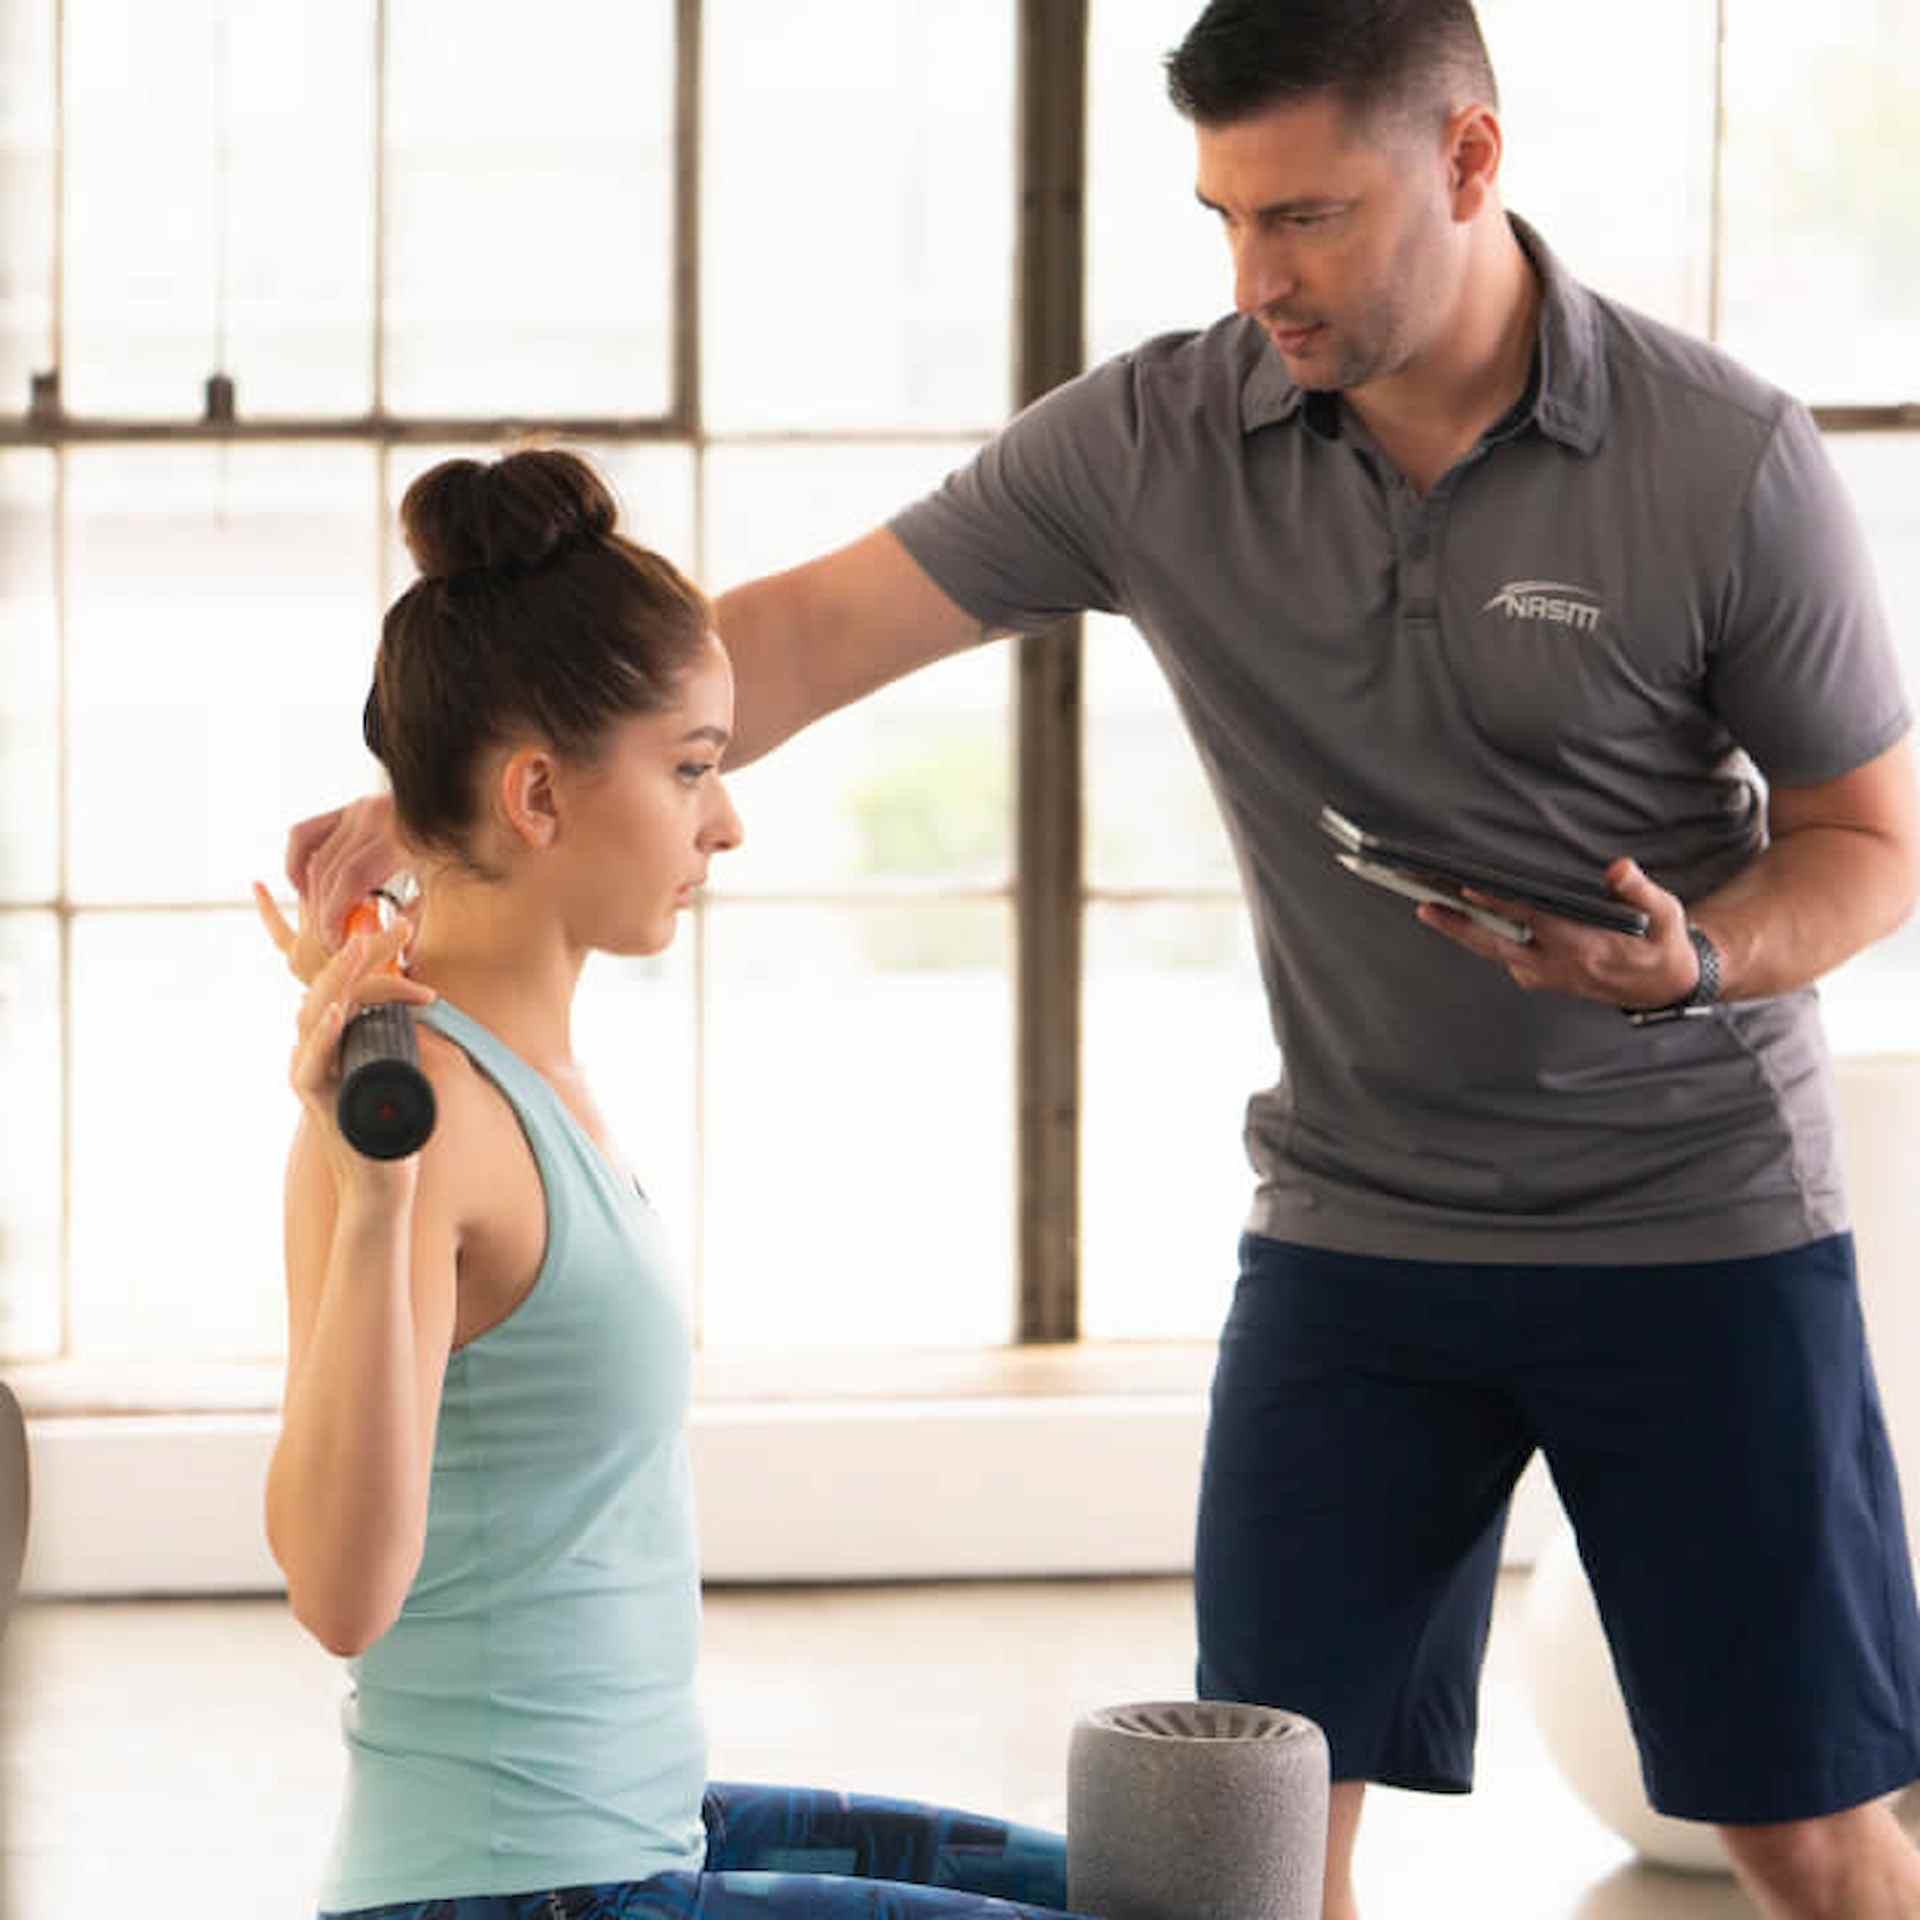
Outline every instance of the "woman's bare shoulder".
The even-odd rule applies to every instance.
[[[457,1043],[421,1022],[418,1031],[421,1066],[433,1088],[437,1110],[434,1134],[423,1149],[423,1176],[434,1178],[463,1222],[496,1213],[504,1197],[515,1191],[514,1174],[527,1162],[528,1152],[519,1122],[500,1088]]]

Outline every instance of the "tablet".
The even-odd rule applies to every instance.
[[[1484,925],[1483,914],[1505,923],[1489,930],[1498,932],[1519,925],[1489,908],[1461,899],[1464,888],[1526,905],[1554,915],[1642,939],[1650,932],[1650,916],[1600,889],[1571,883],[1543,871],[1518,867],[1496,867],[1378,833],[1327,805],[1321,808],[1318,825],[1340,848],[1339,857],[1348,870],[1379,885],[1391,884],[1384,876],[1393,876],[1393,890],[1468,914]]]

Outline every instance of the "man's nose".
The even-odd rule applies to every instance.
[[[1236,311],[1253,316],[1276,304],[1291,298],[1297,290],[1297,275],[1287,247],[1273,236],[1250,235],[1236,244],[1234,258]]]

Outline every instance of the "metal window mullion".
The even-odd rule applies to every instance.
[[[67,137],[66,112],[66,0],[53,0],[53,73],[52,253],[50,281],[50,334],[51,372],[58,392],[64,373],[66,262],[66,159]]]
[[[1017,1157],[1018,1339],[1023,1342],[1072,1341],[1079,1333],[1079,1127],[1083,854],[1081,622],[1074,620],[1016,643]],[[1085,357],[1083,226],[1088,0],[1019,0],[1016,402],[1023,406],[1080,371]]]
[[[701,390],[701,319],[702,263],[700,204],[703,110],[702,65],[704,37],[704,0],[676,0],[674,172],[675,237],[673,337],[674,363],[670,423],[676,432],[698,440],[704,411]]]
[[[1824,431],[1846,433],[1905,432],[1920,431],[1920,403],[1867,406],[1816,406],[1812,410],[1816,422]]]
[[[64,449],[53,451],[53,603],[56,662],[54,701],[56,853],[55,904],[59,1025],[60,1148],[60,1211],[56,1265],[59,1302],[59,1358],[73,1355],[73,1253],[75,1116],[74,932],[71,815],[71,663],[69,564],[68,463]]]
[[[1708,340],[1719,345],[1724,333],[1726,208],[1726,151],[1728,123],[1726,89],[1728,0],[1715,0],[1709,243]]]
[[[385,383],[387,276],[386,249],[388,200],[388,74],[390,41],[387,0],[374,0],[372,63],[372,108],[371,301],[371,416],[377,421],[385,416]],[[383,460],[382,487],[386,485]]]

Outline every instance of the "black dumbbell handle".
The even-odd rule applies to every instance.
[[[339,1045],[341,1082],[336,1110],[342,1135],[364,1156],[381,1160],[399,1159],[418,1151],[431,1136],[437,1115],[432,1086],[421,1068],[412,1008],[403,1002],[386,1002],[363,1009],[348,1022]]]

